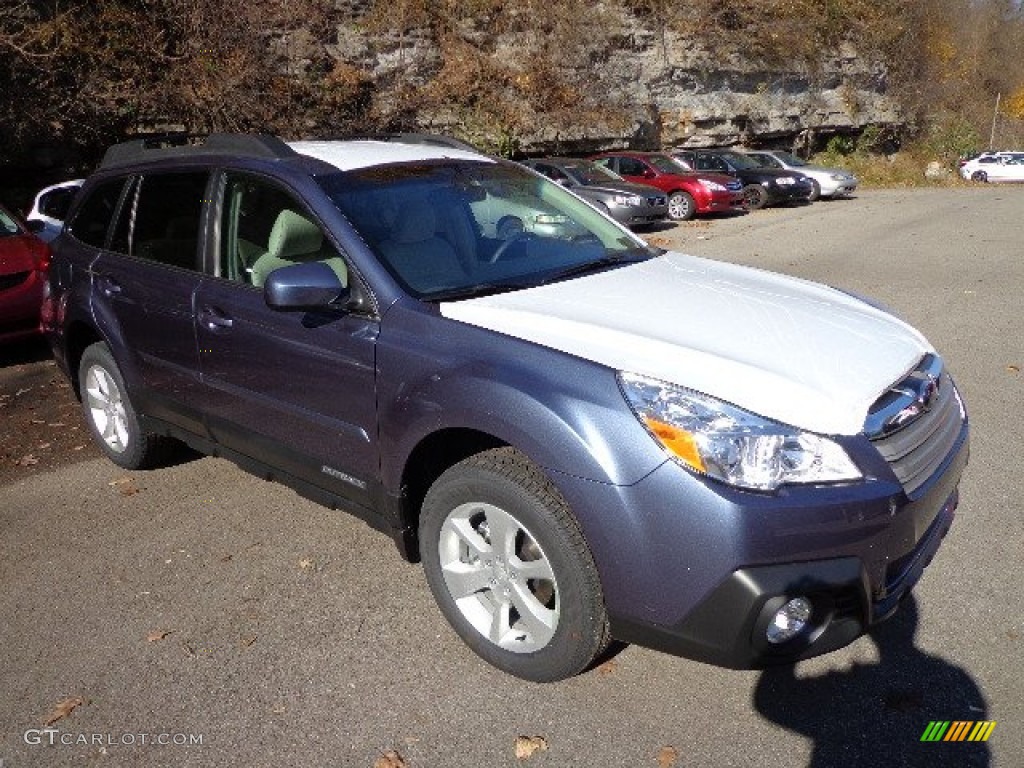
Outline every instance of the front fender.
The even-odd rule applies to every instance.
[[[561,352],[445,318],[432,307],[399,303],[384,318],[378,343],[378,408],[380,433],[382,482],[389,491],[397,492],[408,457],[423,440],[442,429],[467,429],[484,433],[515,447],[544,469],[597,482],[628,486],[637,482],[665,461],[665,456],[631,413],[620,391],[614,370]]]

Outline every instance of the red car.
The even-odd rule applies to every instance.
[[[40,312],[45,289],[50,259],[50,248],[39,239],[19,217],[0,206],[0,344],[40,334]]]
[[[590,159],[608,168],[629,181],[653,186],[667,193],[669,197],[669,217],[674,220],[688,220],[699,214],[722,212],[741,212],[746,211],[741,181],[731,176],[712,172],[690,172],[666,154],[653,152],[633,152],[619,151],[599,154]]]

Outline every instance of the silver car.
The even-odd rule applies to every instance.
[[[813,202],[821,197],[836,198],[852,194],[856,189],[859,182],[856,176],[842,169],[813,165],[789,152],[777,150],[749,150],[745,152],[763,167],[797,171],[812,179],[814,189],[809,199]]]

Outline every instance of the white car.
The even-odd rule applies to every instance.
[[[745,153],[764,167],[770,168],[796,171],[812,179],[814,189],[809,199],[813,201],[821,197],[834,198],[851,195],[857,188],[859,181],[855,175],[842,169],[813,165],[789,152],[776,150],[749,150]]]
[[[982,182],[1024,182],[1024,152],[986,152],[961,164],[959,169],[961,175],[964,179]]]
[[[84,183],[84,179],[76,179],[46,187],[38,192],[34,200],[32,208],[27,217],[27,221],[42,221],[45,228],[36,235],[47,242],[52,241],[61,232],[66,214],[79,189]]]

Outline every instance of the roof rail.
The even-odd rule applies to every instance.
[[[185,132],[174,132],[148,135],[108,147],[100,165],[103,169],[153,159],[169,157],[186,157],[198,155],[229,154],[265,158],[283,158],[296,156],[296,152],[278,137],[267,134],[225,134],[217,133],[205,135],[190,134]]]
[[[371,133],[349,134],[337,138],[341,140],[371,140],[447,147],[480,153],[480,149],[466,142],[456,138],[444,135],[436,134],[408,132],[385,132],[381,133]]]

